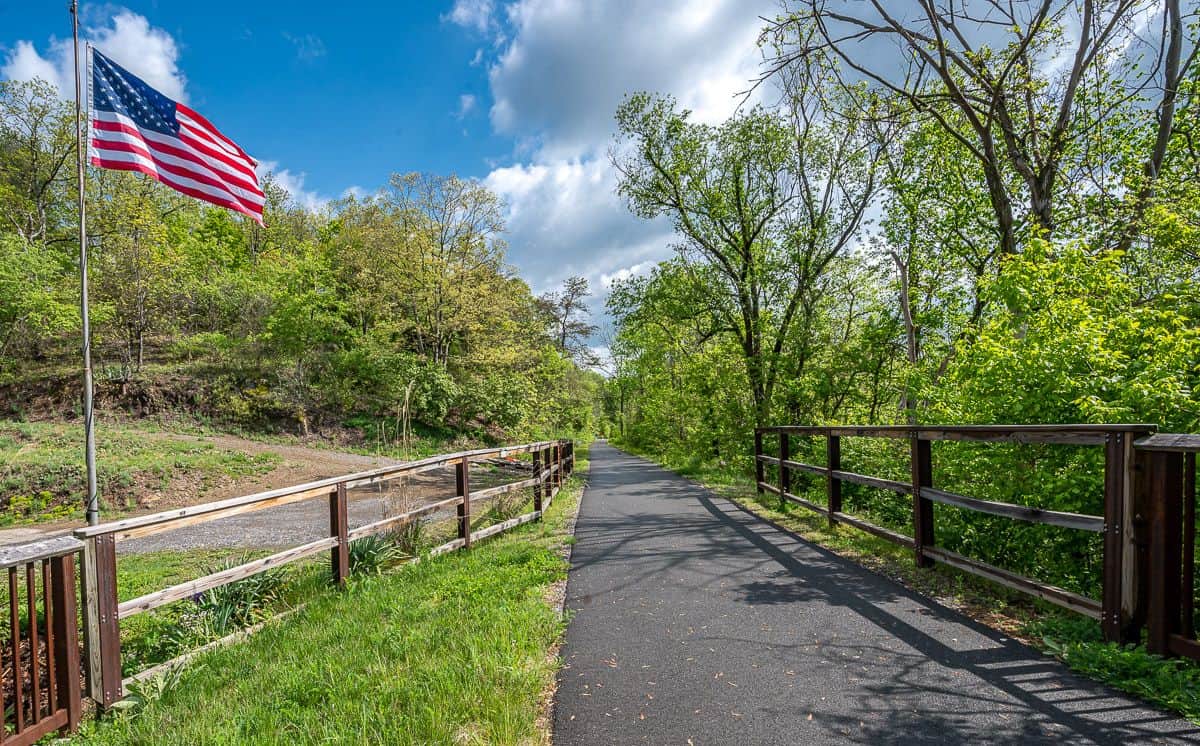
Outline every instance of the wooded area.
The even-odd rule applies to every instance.
[[[536,297],[505,259],[503,203],[476,179],[398,172],[379,193],[306,208],[266,175],[266,227],[190,199],[141,176],[92,168],[87,175],[94,346],[99,402],[140,415],[171,408],[220,423],[300,434],[351,424],[385,444],[408,439],[415,427],[496,437],[581,432],[591,428],[598,375],[587,370],[586,281],[574,277],[563,290]],[[78,410],[79,289],[73,110],[47,82],[4,81],[0,83],[0,382],[3,413],[18,418],[48,414],[29,410],[44,393],[65,411]]]
[[[1175,2],[918,2],[902,8],[883,2],[842,3],[794,0],[761,34],[766,68],[753,93],[761,100],[719,126],[702,125],[668,96],[631,94],[617,113],[620,190],[635,213],[673,220],[679,240],[675,257],[615,287],[608,304],[617,326],[605,406],[626,444],[675,459],[708,460],[748,473],[753,428],[771,425],[1151,422],[1165,430],[1192,432],[1200,425],[1197,247],[1200,211],[1195,8]],[[934,485],[991,501],[1094,516],[1102,511],[1095,456],[1070,446],[1014,445],[989,447],[940,443]],[[1096,592],[1095,536],[1051,527],[1000,525],[995,517],[953,510],[939,526],[947,547],[1086,593]],[[903,480],[904,444],[861,442],[841,457],[847,471]],[[856,510],[883,526],[905,526],[904,502],[869,486],[845,485]],[[798,437],[795,460],[822,463],[815,444]]]

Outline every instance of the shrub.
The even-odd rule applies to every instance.
[[[406,554],[398,544],[395,535],[388,533],[380,533],[357,539],[350,544],[349,555],[349,565],[351,574],[355,575],[364,574],[378,574],[388,567],[402,559]]]

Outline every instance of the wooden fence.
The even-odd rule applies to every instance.
[[[574,468],[574,444],[566,439],[449,454],[236,498],[121,520],[75,530],[74,535],[0,551],[0,568],[8,568],[11,641],[4,681],[5,733],[0,746],[31,744],[54,730],[71,731],[78,725],[85,695],[105,709],[121,699],[127,679],[122,678],[120,631],[121,620],[328,550],[333,582],[342,587],[349,576],[350,544],[357,539],[400,528],[438,512],[455,509],[457,537],[431,550],[434,555],[471,547],[472,543],[540,518]],[[119,542],[229,517],[314,499],[328,500],[329,536],[119,603],[116,547]],[[349,526],[347,492],[352,490],[451,466],[455,467],[456,495],[355,528]],[[470,464],[489,458],[502,458],[520,454],[531,454],[532,477],[479,490],[472,490]],[[533,511],[483,528],[472,528],[472,504],[524,489],[533,491]],[[81,593],[84,644],[81,658],[76,593]],[[82,582],[76,585],[75,555],[82,555]],[[27,624],[22,625],[22,594],[28,610]],[[186,659],[191,653],[156,667],[155,671]],[[41,595],[36,592],[39,566],[42,583]],[[81,666],[86,678],[86,692],[81,688]],[[22,572],[27,583],[23,594],[20,586]]]
[[[1137,441],[1146,497],[1146,541],[1148,558],[1145,564],[1147,617],[1147,646],[1150,651],[1162,655],[1178,655],[1200,660],[1200,645],[1197,641],[1194,613],[1196,600],[1195,579],[1196,505],[1196,453],[1200,451],[1200,435],[1155,434]]]
[[[913,550],[916,565],[926,567],[939,562],[1099,620],[1106,640],[1136,642],[1146,628],[1150,652],[1200,658],[1193,615],[1195,546],[1195,455],[1200,449],[1200,435],[1155,434],[1156,426],[1143,424],[1114,425],[936,426],[839,427],[789,426],[758,428],[755,434],[755,468],[758,491],[775,493],[780,499],[826,515],[831,524],[844,523]],[[1104,515],[1089,515],[1030,507],[974,498],[933,486],[933,441],[1040,443],[1104,448]],[[1103,535],[1102,598],[1090,598],[957,553],[935,544],[935,507],[937,503],[1016,520]],[[842,439],[851,437],[907,439],[910,452],[910,480],[890,480],[843,470],[841,460]],[[845,482],[886,490],[911,498],[911,536],[843,512],[842,486]],[[816,465],[792,460],[790,438],[794,436],[825,438],[826,464]],[[791,475],[798,471],[825,477],[826,505],[821,505],[792,493]],[[769,456],[763,440],[768,436],[778,436],[778,454]],[[767,482],[766,466],[775,466],[776,483]]]
[[[0,742],[4,746],[23,746],[37,742],[50,733],[73,730],[78,725],[82,708],[80,693],[80,665],[76,598],[75,557],[81,545],[69,536],[0,550],[0,568],[8,571],[8,631],[7,650],[0,651],[3,668],[4,711]]]

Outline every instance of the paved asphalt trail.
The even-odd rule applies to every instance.
[[[777,528],[692,483],[599,442],[591,450],[591,471],[577,526],[566,603],[575,613],[567,633],[554,716],[555,743],[559,746],[614,744],[748,744],[1200,743],[1200,728],[1074,675],[1048,657]]]

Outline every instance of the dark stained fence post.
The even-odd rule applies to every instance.
[[[828,435],[826,440],[827,462],[827,504],[829,525],[833,526],[837,522],[834,514],[842,512],[842,498],[841,481],[834,476],[833,471],[841,471],[841,459],[840,436]]]
[[[762,432],[756,429],[754,435],[754,467],[757,493],[762,494],[765,492],[764,488],[762,484],[765,480],[764,465],[760,458],[763,454],[763,441]]]
[[[51,664],[54,675],[54,699],[51,709],[65,709],[68,717],[67,728],[71,732],[78,728],[82,709],[82,698],[80,684],[80,658],[77,619],[75,569],[74,554],[67,554],[49,559],[51,577],[50,606],[52,610],[51,624],[53,645],[50,655],[54,658]]]
[[[556,441],[554,453],[556,466],[555,479],[556,492],[561,490],[563,482],[563,450],[562,441]]]
[[[22,637],[20,621],[20,600],[18,586],[18,575],[16,567],[10,567],[7,572],[8,576],[9,628],[10,659],[13,667],[13,712],[15,719],[15,730],[18,734],[25,729],[24,683],[25,679],[22,656]]]
[[[95,641],[96,652],[88,654],[90,666],[98,667],[97,671],[89,671],[93,698],[101,708],[107,709],[123,697],[117,590],[115,540],[111,534],[102,534],[89,539],[91,567],[94,572],[94,600],[90,602],[94,608],[97,635]]]
[[[1184,457],[1183,510],[1182,516],[1183,534],[1183,572],[1181,580],[1181,598],[1182,610],[1181,627],[1183,635],[1189,639],[1195,639],[1194,611],[1195,601],[1194,587],[1195,563],[1195,523],[1196,519],[1195,506],[1196,454],[1188,452]]]
[[[1105,465],[1105,503],[1103,589],[1101,624],[1105,639],[1111,642],[1134,642],[1141,635],[1138,626],[1139,574],[1138,551],[1133,525],[1142,518],[1134,509],[1135,494],[1134,485],[1135,462],[1133,452],[1134,432],[1114,431],[1106,434]]]
[[[790,440],[789,435],[785,432],[781,432],[779,436],[780,441],[779,460],[779,483],[780,493],[779,497],[781,510],[786,505],[787,500],[785,496],[791,492],[790,475],[790,471],[784,461],[791,460],[790,447]]]
[[[456,468],[456,484],[457,494],[463,498],[457,509],[458,519],[458,537],[464,541],[464,547],[469,548],[471,544],[470,525],[471,518],[469,460],[468,456],[463,456]]]
[[[933,502],[922,496],[921,487],[932,487],[932,475],[931,442],[920,438],[914,435],[910,441],[911,459],[911,473],[913,492],[913,510],[915,553],[915,560],[918,567],[931,567],[934,561],[925,554],[924,548],[935,544]]]
[[[349,577],[348,505],[345,483],[337,485],[336,490],[330,493],[329,503],[330,515],[330,535],[338,540],[338,544],[331,549],[331,560],[333,583],[339,587],[344,587]]]
[[[533,491],[534,503],[534,510],[540,512],[543,510],[543,500],[542,453],[540,449],[534,449],[532,453],[533,463],[533,477],[535,480]]]
[[[1151,452],[1138,457],[1149,456],[1145,477],[1149,484],[1147,510],[1149,514],[1150,564],[1148,576],[1148,630],[1147,649],[1151,653],[1165,656],[1169,650],[1170,636],[1180,632],[1181,615],[1180,600],[1182,559],[1181,532],[1183,493],[1183,459],[1180,453]]]

